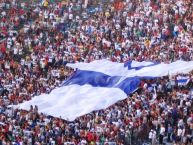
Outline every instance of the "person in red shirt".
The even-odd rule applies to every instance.
[[[6,52],[6,50],[5,43],[4,41],[1,45],[1,51],[4,55]]]

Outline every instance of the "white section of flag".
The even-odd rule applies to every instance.
[[[33,106],[37,105],[40,113],[41,112],[55,117],[60,117],[66,120],[72,121],[76,118],[91,112],[95,110],[105,109],[106,108],[120,100],[127,98],[127,95],[121,90],[117,88],[91,87],[93,86],[87,85],[82,86],[76,85],[68,85],[70,86],[65,86],[58,88],[54,90],[49,94],[45,94],[38,96],[35,97],[31,100],[23,103],[16,106],[14,106],[14,108],[18,108],[26,110],[30,110],[30,105],[34,105]]]
[[[168,72],[170,75],[174,75],[180,73],[187,73],[193,70],[193,61],[185,62],[187,61],[180,61],[180,60],[169,64],[161,63],[160,64],[148,67],[145,67],[139,70],[133,70],[135,69],[130,70],[129,71],[127,67],[124,67],[124,63],[113,62],[106,60],[97,60],[90,63],[85,63],[67,64],[67,66],[68,66],[75,69],[77,68],[81,70],[85,70],[92,71],[100,72],[111,76],[124,76],[128,77],[141,76],[146,76],[159,77],[168,75]],[[153,63],[149,62],[139,62],[133,61],[131,66],[134,67],[142,66],[146,66]]]

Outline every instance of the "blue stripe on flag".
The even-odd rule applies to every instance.
[[[179,83],[183,83],[184,84],[188,82],[188,79],[180,79],[176,81]]]
[[[190,79],[188,78],[180,78],[182,79],[177,79],[178,86],[179,85],[187,85]]]
[[[69,85],[73,84],[82,85],[89,84],[95,87],[99,86],[102,87],[112,87],[119,81],[121,77],[119,76],[114,76],[112,77],[108,75],[98,72],[90,71],[85,71],[77,70],[70,79],[63,83],[65,84],[62,85]]]
[[[94,87],[102,87],[115,88],[119,88],[127,94],[129,94],[136,90],[138,87],[140,83],[140,79],[143,77],[136,77],[124,78],[120,76],[112,76],[114,77],[98,72],[90,71],[86,71],[78,70],[73,74],[73,76],[64,82],[62,86],[65,86],[75,84],[82,86],[83,85],[88,84]],[[153,77],[144,77],[147,79],[151,79]]]

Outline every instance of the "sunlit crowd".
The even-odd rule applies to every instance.
[[[43,114],[38,111],[38,106],[32,106],[29,111],[14,109],[7,106],[19,104],[43,93],[49,93],[63,81],[70,76],[73,72],[70,68],[66,67],[66,63],[85,62],[90,62],[94,60],[105,59],[117,62],[125,62],[129,60],[162,62],[169,63],[179,60],[189,61],[193,61],[193,6],[191,0],[122,0],[121,7],[117,7],[119,3],[112,0],[107,2],[101,1],[94,5],[89,4],[85,9],[84,2],[80,0],[70,1],[65,3],[46,0],[42,2],[15,0],[2,0],[0,3],[0,114],[0,144],[27,145],[42,145],[46,144],[55,145],[85,145],[89,144],[98,145],[139,145],[146,142],[153,145],[160,144],[191,144],[193,141],[193,72],[186,74],[177,74],[174,76],[166,76],[160,79],[142,80],[139,89],[134,93],[129,95],[127,99],[119,102],[104,110],[95,111],[78,118],[71,122]],[[186,81],[180,82],[181,78]]]

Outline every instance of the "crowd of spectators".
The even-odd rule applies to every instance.
[[[79,0],[66,2],[57,2],[45,0],[43,3],[34,1],[17,3],[17,0],[2,0],[0,8],[0,44],[0,124],[0,144],[34,144],[38,145],[42,144],[81,144],[141,144],[147,141],[152,144],[163,144],[167,143],[180,144],[191,144],[193,140],[193,86],[192,81],[193,73],[185,74],[176,74],[176,76],[169,76],[154,80],[143,80],[139,89],[136,93],[132,94],[125,100],[121,101],[106,109],[90,113],[79,118],[72,122],[67,121],[40,113],[37,106],[31,106],[30,111],[27,111],[9,108],[8,105],[15,105],[23,102],[43,93],[48,93],[57,86],[74,71],[64,66],[68,63],[81,62],[89,62],[99,59],[108,59],[112,61],[125,62],[128,60],[164,62],[169,63],[178,60],[193,61],[193,8],[191,0],[123,0],[121,5],[112,0],[107,2],[102,1],[96,6],[85,8],[83,1]],[[179,77],[184,77],[187,81],[184,83],[178,83]]]

